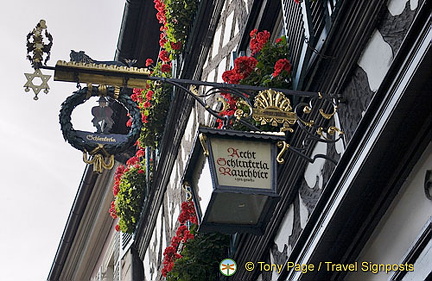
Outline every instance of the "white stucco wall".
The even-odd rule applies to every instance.
[[[166,237],[164,229],[165,218],[162,215],[162,207],[159,211],[156,224],[154,229],[153,234],[143,260],[144,268],[144,273],[146,280],[157,280],[156,278],[160,271],[159,265],[157,262],[160,257],[159,256],[160,251],[165,249],[166,245]]]
[[[390,12],[393,16],[400,15],[403,11],[407,2],[411,3],[410,4],[410,9],[413,10],[417,8],[418,6],[418,0],[393,0],[388,2],[388,8]]]
[[[383,80],[391,64],[393,57],[392,50],[389,44],[385,42],[382,36],[378,30],[375,30],[369,42],[369,44],[359,61],[359,66],[366,72],[371,90],[373,91],[377,91]]]
[[[357,260],[359,263],[364,262],[370,262],[384,264],[401,264],[405,255],[420,234],[423,228],[428,222],[432,215],[432,202],[426,198],[423,188],[425,175],[426,170],[432,170],[432,144],[430,144],[406,180],[404,185],[369,240]],[[359,267],[359,272],[349,275],[347,280],[388,280],[393,273],[380,272],[376,274],[368,272],[362,272]]]
[[[371,90],[375,92],[377,91],[390,67],[393,57],[392,49],[388,43],[384,41],[383,37],[378,30],[375,30],[358,63],[359,66],[366,72]],[[393,16],[400,15],[405,8],[407,2],[410,2],[410,9],[413,10],[417,8],[418,4],[418,0],[394,0],[389,2],[387,7],[389,11]]]
[[[396,264],[400,263],[412,244],[432,215],[432,202],[425,197],[423,190],[423,186],[424,174],[426,169],[432,169],[432,148],[430,144],[424,154],[401,189],[398,195],[377,228],[360,255],[357,260],[359,262],[367,262],[388,264]],[[378,30],[375,30],[358,63],[365,71],[368,77],[369,84],[372,91],[377,91],[383,80],[393,60],[393,55],[390,46],[384,40]],[[408,1],[409,7],[412,11],[418,7],[418,1],[402,0],[394,0],[388,2],[387,7],[390,13],[394,16],[400,15],[404,10]],[[347,280],[388,280],[393,273],[388,274],[380,272],[376,274],[359,271],[348,276]]]

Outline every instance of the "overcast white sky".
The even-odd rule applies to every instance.
[[[25,92],[23,86],[26,81],[24,74],[34,72],[26,58],[26,36],[42,18],[46,20],[49,32],[54,36],[54,43],[48,65],[55,65],[57,60],[69,60],[70,50],[83,50],[93,58],[100,60],[110,60],[114,57],[124,6],[124,0],[60,1],[56,0],[35,1],[2,1],[0,12],[0,83],[0,149],[1,159],[0,180],[0,213],[1,217],[0,238],[0,268],[1,280],[10,281],[46,280],[79,184],[86,164],[82,163],[82,153],[76,150],[63,140],[58,119],[60,104],[76,89],[74,84],[69,83],[49,81],[50,91],[47,95],[41,91],[39,101],[34,101],[32,92]],[[44,74],[53,74],[52,71],[43,70]]]

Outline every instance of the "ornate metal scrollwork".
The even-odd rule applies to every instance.
[[[114,155],[126,150],[134,144],[138,138],[142,127],[141,116],[140,112],[137,107],[135,102],[131,100],[129,96],[125,93],[118,94],[116,88],[112,87],[101,87],[89,85],[89,87],[82,88],[69,97],[63,102],[59,117],[62,132],[65,139],[75,148],[83,152],[83,162],[93,165],[93,171],[100,173],[105,169],[111,169],[114,164]],[[71,122],[71,115],[73,110],[79,105],[88,100],[92,96],[109,96],[116,99],[116,101],[124,105],[128,110],[132,118],[132,125],[127,135],[110,134],[106,134],[98,132],[94,133],[75,130]],[[91,156],[90,160],[88,156]]]
[[[46,20],[41,19],[34,29],[28,33],[27,38],[27,58],[30,62],[35,71],[32,73],[24,73],[26,77],[27,81],[24,86],[26,92],[29,92],[31,88],[35,95],[33,100],[38,100],[38,95],[42,89],[47,94],[50,88],[47,83],[51,76],[49,75],[45,75],[41,72],[40,68],[47,63],[50,57],[50,51],[53,44],[53,38],[51,34],[47,31]],[[39,85],[34,82],[35,78],[39,78],[41,82]]]
[[[72,145],[86,153],[90,153],[97,148],[80,143],[77,136],[70,123],[70,114],[74,107],[93,95],[93,84],[99,85],[100,94],[105,95],[108,91],[114,92],[113,97],[128,103],[127,98],[119,92],[120,87],[125,88],[140,88],[145,87],[148,81],[170,84],[175,89],[187,94],[203,107],[207,112],[218,120],[222,120],[221,129],[230,128],[260,132],[271,130],[285,133],[286,140],[280,144],[282,150],[277,157],[279,163],[284,163],[283,155],[287,151],[291,151],[312,162],[317,158],[323,158],[336,162],[325,155],[316,155],[309,157],[306,151],[316,142],[334,143],[339,140],[343,132],[329,121],[334,117],[337,111],[337,105],[332,97],[319,92],[308,92],[285,89],[270,89],[266,87],[207,82],[185,79],[176,79],[150,76],[150,71],[145,68],[132,67],[133,61],[126,64],[118,62],[100,61],[94,60],[83,52],[71,52],[71,62],[59,61],[55,67],[43,66],[49,58],[52,42],[52,37],[46,30],[46,23],[42,19],[34,30],[27,37],[27,45],[28,57],[36,71],[35,74],[26,74],[28,81],[25,86],[27,92],[31,88],[36,92],[35,100],[40,90],[48,91],[48,78],[40,72],[39,68],[55,70],[55,80],[78,83],[88,83],[88,87],[80,90],[66,100],[62,106],[61,119],[63,135]],[[126,142],[128,146],[139,135],[139,126],[134,123]],[[106,152],[111,155],[120,149],[119,145],[105,144],[97,152]],[[290,143],[293,133],[304,132],[300,134],[303,140]],[[41,77],[44,83],[40,86],[33,86],[32,79],[36,77]],[[110,162],[97,160],[97,166],[110,166]],[[130,105],[129,111],[139,114],[139,110]],[[93,156],[105,154],[95,152]],[[234,97],[227,101],[226,96]],[[229,110],[231,114],[223,114]],[[47,57],[43,61],[44,53]],[[104,89],[104,85],[111,85]],[[295,106],[291,101],[297,102]]]
[[[268,124],[276,127],[282,123],[281,131],[287,131],[292,132],[295,130],[289,126],[291,126],[296,123],[297,119],[298,119],[296,113],[292,111],[291,101],[282,93],[271,89],[262,91],[254,98],[254,104],[255,108],[253,116],[253,120],[260,122],[261,125],[265,125]]]
[[[296,153],[308,161],[313,162],[318,158],[323,158],[335,163],[337,162],[328,156],[323,154],[314,155],[311,157],[305,154],[306,149],[312,144],[317,142],[334,143],[340,140],[344,132],[328,121],[333,118],[337,111],[337,107],[330,96],[323,95],[322,93],[317,93],[309,99],[308,103],[301,102],[293,108],[287,94],[278,89],[271,89],[259,88],[258,92],[256,87],[250,87],[242,85],[238,88],[228,85],[215,83],[203,94],[199,95],[194,87],[194,92],[189,94],[211,114],[216,118],[224,120],[224,128],[231,128],[238,122],[248,130],[257,131],[266,131],[261,126],[273,126],[275,129],[285,133],[287,137],[287,141],[278,144],[281,150],[277,157],[278,163],[284,163],[283,155],[288,151]],[[289,134],[297,130],[305,132],[306,136],[302,143],[302,147],[296,147],[288,143],[291,136]],[[222,97],[228,93],[236,98],[235,104],[237,108],[234,114],[224,116],[220,113],[230,109],[229,101]],[[164,81],[170,83],[190,93],[188,88],[183,86],[178,82],[168,81]],[[219,107],[206,103],[210,100],[213,102],[220,102],[219,110],[213,109]],[[207,99],[211,96],[217,96],[217,99]],[[328,112],[330,107],[331,112]]]
[[[27,81],[24,86],[26,92],[29,92],[31,88],[32,89],[35,95],[33,99],[38,100],[38,95],[42,89],[43,91],[44,89],[44,94],[49,92],[48,80],[52,77],[49,75],[44,75],[41,71],[40,69],[35,69],[34,73],[24,73],[26,77]],[[36,78],[38,78],[41,80],[41,84],[37,85],[32,81]]]
[[[84,151],[83,154],[83,161],[87,164],[93,165],[93,171],[94,171],[101,174],[104,169],[112,169],[115,163],[114,156],[115,155],[111,155],[104,150],[103,145],[101,145],[100,150],[90,152]],[[89,161],[87,154],[91,155],[92,157]],[[101,153],[99,152],[101,151],[103,152]]]
[[[46,20],[41,19],[34,29],[28,33],[27,38],[27,57],[30,61],[33,67],[33,68],[37,69],[41,66],[46,64],[50,57],[50,51],[53,44],[53,38],[51,34],[47,30]]]

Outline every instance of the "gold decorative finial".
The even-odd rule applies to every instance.
[[[34,73],[24,73],[27,79],[26,85],[24,85],[26,93],[32,89],[35,95],[33,100],[38,100],[38,95],[41,90],[44,90],[45,93],[48,93],[49,87],[47,83],[51,76],[43,74],[40,69],[50,58],[50,51],[53,44],[53,38],[47,30],[46,20],[41,19],[34,29],[28,33],[27,38],[27,59],[29,59],[35,71]],[[41,80],[41,84],[34,83],[34,78],[38,78]]]
[[[37,69],[48,61],[50,57],[50,51],[53,44],[53,38],[51,34],[47,30],[46,20],[41,19],[34,29],[28,33],[27,38],[27,57],[32,64],[33,68]],[[44,60],[44,54],[46,55]]]

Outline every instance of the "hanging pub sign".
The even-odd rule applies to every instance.
[[[70,53],[70,62],[60,61],[54,66],[47,66],[53,41],[52,35],[48,32],[45,20],[40,20],[34,29],[27,34],[27,57],[34,69],[34,73],[25,73],[27,80],[24,86],[26,92],[33,90],[36,101],[41,90],[48,94],[49,89],[48,82],[51,76],[43,74],[41,70],[54,70],[54,80],[77,83],[88,83],[89,87],[81,88],[63,103],[60,115],[60,121],[64,137],[72,146],[84,152],[84,161],[94,165],[94,170],[99,172],[103,169],[112,167],[114,163],[114,155],[128,149],[138,138],[142,125],[139,111],[128,95],[114,89],[140,88],[145,87],[148,81],[156,81],[174,86],[193,99],[215,118],[223,120],[222,128],[231,128],[235,124],[240,124],[252,130],[260,130],[255,124],[279,127],[280,131],[285,132],[286,137],[267,136],[241,132],[233,133],[219,133],[208,130],[203,136],[208,135],[212,138],[217,135],[227,139],[242,138],[244,142],[230,143],[226,141],[209,141],[204,147],[209,156],[214,158],[210,162],[216,190],[227,188],[245,191],[258,191],[273,194],[276,180],[275,174],[274,159],[281,165],[284,161],[283,156],[286,151],[293,152],[312,163],[317,158],[323,158],[337,164],[336,160],[324,154],[317,154],[312,157],[304,153],[317,141],[331,143],[339,141],[343,132],[335,126],[322,124],[333,124],[328,122],[336,114],[338,97],[320,92],[309,92],[244,85],[234,85],[192,80],[151,76],[151,71],[146,68],[133,67],[137,60],[111,61],[100,61],[92,59],[82,51]],[[97,132],[86,132],[74,130],[71,121],[71,113],[76,106],[86,101],[93,96],[99,96],[99,106],[95,106],[92,111],[93,117],[92,122]],[[111,101],[118,102],[127,108],[132,119],[132,127],[127,135],[112,134],[111,130],[113,123],[112,113],[106,104]],[[294,147],[286,142],[289,133],[293,133],[301,129],[310,141],[303,141],[301,147]],[[206,99],[224,92],[235,97],[235,114],[229,115],[220,114],[232,106],[225,98]],[[254,146],[253,141],[272,142],[273,144]],[[282,149],[278,155],[274,156],[274,142]],[[213,107],[212,101],[222,102],[222,110],[216,110],[219,106]],[[295,106],[291,104],[289,96],[298,101]],[[198,89],[201,85],[204,89],[202,95]],[[227,146],[233,150],[227,152]],[[101,85],[93,86],[89,83]]]
[[[272,143],[252,140],[238,139],[216,138],[212,135],[211,140],[208,144],[210,150],[206,153],[211,153],[212,157],[211,165],[214,175],[216,183],[219,187],[251,188],[256,188],[270,190],[274,187],[272,185],[274,178],[273,174],[275,171],[272,156]],[[201,137],[205,143],[206,135],[202,133]]]
[[[62,133],[65,139],[75,148],[83,152],[83,159],[85,163],[93,165],[93,170],[100,173],[105,169],[111,169],[114,165],[114,155],[123,152],[128,149],[135,143],[139,136],[142,126],[139,109],[134,101],[132,101],[128,94],[122,92],[117,88],[108,86],[94,86],[90,84],[89,85],[75,92],[63,102],[60,113],[60,121]],[[71,122],[71,115],[73,110],[79,105],[89,100],[93,96],[99,97],[98,101],[98,105],[92,107],[91,112],[93,117],[91,122],[96,130],[93,132],[75,130]],[[124,106],[133,120],[128,134],[117,134],[111,132],[114,124],[113,117],[114,112],[109,105],[109,99]]]
[[[284,140],[284,136],[271,134],[242,132],[238,131],[200,128],[197,141],[194,147],[184,178],[185,184],[190,186],[198,212],[201,218],[199,231],[208,232],[217,231],[227,233],[246,232],[258,235],[262,234],[271,216],[275,205],[279,199],[277,191],[277,143]]]

